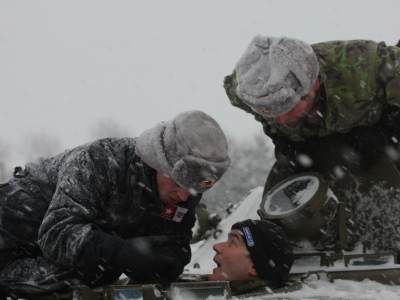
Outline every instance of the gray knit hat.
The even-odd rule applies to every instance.
[[[284,37],[275,38],[256,35],[253,39],[243,55],[238,62],[236,68],[238,85],[237,90],[238,96],[257,113],[269,117],[274,117],[282,115],[290,110],[299,102],[300,98],[308,94],[311,90],[316,82],[319,71],[319,67],[317,59],[311,46],[300,40]]]
[[[228,168],[230,164],[230,157],[227,155],[228,145],[225,135],[217,122],[208,115],[203,112],[194,110],[181,113],[171,121],[159,123],[153,128],[145,131],[137,138],[136,149],[137,155],[141,157],[145,163],[154,169],[170,176],[179,185],[187,190],[201,193],[207,190],[213,186],[215,182],[219,180]]]

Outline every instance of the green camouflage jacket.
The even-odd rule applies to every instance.
[[[320,73],[320,80],[319,99],[325,101],[325,106],[319,126],[305,124],[297,128],[292,128],[279,124],[274,117],[264,117],[256,113],[239,98],[236,93],[237,83],[235,69],[232,75],[224,77],[224,87],[232,105],[240,108],[254,115],[256,120],[271,127],[271,134],[288,136],[295,141],[301,141],[312,136],[325,136],[337,133],[348,133],[353,127],[373,125],[379,121],[383,110],[392,105],[400,106],[400,48],[393,46],[388,46],[383,42],[377,43],[373,41],[356,40],[352,41],[334,41],[311,45],[319,61]]]

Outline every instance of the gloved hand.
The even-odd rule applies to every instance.
[[[313,160],[308,153],[306,146],[301,142],[296,142],[286,137],[280,136],[277,140],[275,147],[275,156],[278,162],[286,166],[294,173],[300,173],[305,172],[310,170],[313,164]]]
[[[384,129],[376,127],[354,127],[345,137],[346,142],[349,147],[354,151],[355,156],[355,163],[359,165],[360,170],[364,172],[368,170],[376,160],[378,153],[383,153],[387,148],[389,144],[390,135]]]
[[[129,239],[124,242],[114,261],[114,267],[124,273],[135,281],[144,283],[168,275],[169,270],[173,269],[177,261],[175,254],[167,247],[157,248],[169,241],[167,236],[151,236],[146,237]]]
[[[156,249],[162,246],[163,246],[169,242],[169,237],[165,235],[160,235],[162,236],[148,236],[132,238],[126,240],[126,242],[131,244],[134,248],[135,247],[140,251],[150,251],[148,250]]]
[[[107,279],[110,275],[119,277],[122,272],[136,281],[142,283],[154,280],[164,276],[170,277],[170,274],[181,274],[179,268],[184,268],[177,262],[177,258],[170,245],[168,237],[164,235],[160,236],[151,236],[135,238],[124,240],[120,237],[116,235],[111,235],[99,230],[94,230],[91,238],[84,248],[79,260],[76,265],[83,280],[90,283],[94,280],[97,282],[106,275]]]

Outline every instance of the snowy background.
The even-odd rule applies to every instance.
[[[400,0],[347,0],[317,1],[273,0],[243,1],[239,0],[169,1],[105,1],[101,0],[61,1],[40,1],[0,0],[0,180],[10,176],[14,166],[21,165],[40,156],[49,156],[100,137],[111,136],[136,136],[159,121],[171,119],[181,111],[196,109],[204,111],[216,119],[228,135],[231,142],[232,167],[217,188],[225,193],[208,194],[209,206],[216,208],[229,201],[238,202],[249,189],[262,185],[273,162],[273,148],[270,142],[261,132],[261,126],[249,115],[231,106],[222,87],[222,78],[230,73],[254,35],[289,36],[313,43],[339,39],[371,39],[393,45],[400,39]],[[321,297],[347,299],[400,299],[400,288],[370,283],[339,282],[334,285],[316,282],[289,297],[317,299]],[[206,268],[213,268],[211,244],[225,239],[227,233],[223,232],[217,241],[211,239],[193,258]],[[255,213],[250,204],[247,211],[242,213],[240,219]],[[230,228],[232,220],[225,219],[221,225]]]
[[[269,139],[263,135],[261,126],[251,115],[231,106],[222,86],[223,77],[229,74],[255,34],[293,37],[312,43],[338,39],[371,39],[393,45],[400,39],[400,1],[394,0],[277,1],[273,0],[243,1],[238,0],[204,1],[110,1],[99,0],[69,1],[41,1],[0,0],[0,182],[11,176],[13,168],[41,156],[47,157],[95,139],[108,136],[136,136],[161,121],[171,119],[181,111],[196,109],[204,111],[216,119],[229,137],[232,167],[206,198],[208,207],[221,212],[226,203],[239,201],[249,190],[263,184],[273,162],[273,147]]]
[[[38,155],[31,149],[47,143],[57,151],[83,144],[100,136],[101,126],[111,127],[125,135],[135,136],[160,121],[171,119],[181,111],[196,109],[202,110],[214,117],[228,134],[240,140],[248,139],[261,130],[261,126],[249,115],[231,106],[222,86],[223,77],[229,74],[255,34],[293,37],[312,43],[338,39],[371,39],[393,45],[400,39],[400,0],[310,1],[261,0],[257,1],[223,0],[219,1],[105,1],[101,0],[81,1],[41,1],[0,0],[0,121],[2,150],[8,149],[9,155],[2,154],[8,168],[23,164]],[[32,146],[31,138],[41,142]]]

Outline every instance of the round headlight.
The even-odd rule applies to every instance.
[[[332,192],[331,193],[326,182],[320,174],[308,172],[292,176],[272,187],[269,191],[263,198],[258,213],[262,219],[271,221],[283,228],[290,240],[300,240],[307,239],[311,240],[318,239],[322,233],[322,230],[333,215],[333,210],[322,209],[326,203],[333,200],[337,202]]]

